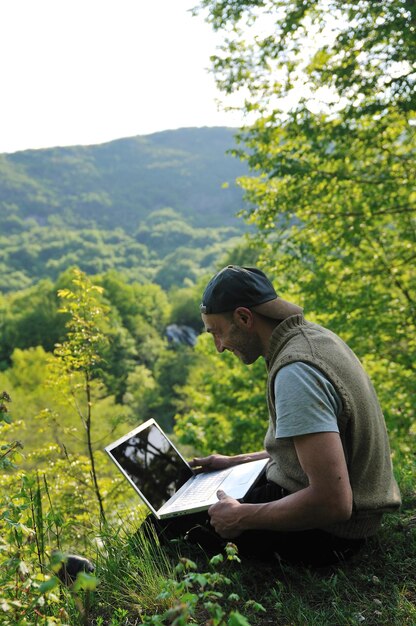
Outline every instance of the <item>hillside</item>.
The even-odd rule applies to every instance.
[[[0,290],[6,291],[23,288],[44,277],[54,278],[68,266],[76,264],[89,273],[98,273],[114,267],[143,281],[154,280],[166,288],[187,278],[195,278],[198,268],[209,265],[207,255],[211,257],[216,245],[221,248],[243,232],[244,224],[235,215],[243,206],[242,195],[234,180],[246,171],[242,162],[226,153],[234,146],[234,130],[227,128],[187,128],[119,140],[95,146],[31,150],[0,156]]]
[[[7,216],[16,215],[21,218],[33,218],[41,225],[46,224],[51,216],[59,215],[64,223],[107,228],[121,227],[131,232],[154,210],[170,207],[182,214],[192,226],[236,225],[235,214],[241,207],[241,193],[234,184],[235,178],[243,173],[244,167],[237,159],[225,153],[233,147],[233,130],[225,128],[187,128],[114,141],[96,146],[60,148],[24,151],[8,155],[0,155],[0,203],[2,224]],[[229,188],[222,188],[225,182]]]

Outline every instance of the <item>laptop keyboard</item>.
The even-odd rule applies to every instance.
[[[192,482],[191,484],[181,496],[181,497],[168,507],[169,511],[182,510],[184,506],[188,507],[203,501],[209,500],[210,496],[215,492],[230,473],[232,469],[226,469],[224,470],[204,474],[200,474],[198,480]]]
[[[184,495],[189,502],[197,502],[203,499],[207,499],[213,491],[218,489],[221,484],[231,471],[228,469],[220,472],[216,472],[213,474],[208,473],[201,475],[197,481],[194,481],[186,491]]]

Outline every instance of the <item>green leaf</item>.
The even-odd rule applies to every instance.
[[[217,554],[210,559],[210,564],[215,567],[222,563],[224,560],[224,558],[222,554]]]
[[[230,602],[238,602],[240,601],[240,597],[239,595],[235,593],[231,593],[230,595],[229,593],[228,600]]]
[[[265,607],[261,604],[253,600],[250,600],[246,602],[245,606],[251,608],[257,612],[266,612],[266,611]]]
[[[231,612],[227,622],[227,626],[251,626],[247,619],[237,611],[236,611]]]
[[[43,582],[39,585],[39,592],[43,594],[48,592],[52,590],[58,586],[59,585],[59,581],[58,577],[54,576]]]
[[[73,586],[74,591],[84,590],[93,591],[97,588],[98,580],[96,576],[89,574],[85,572],[79,572]]]

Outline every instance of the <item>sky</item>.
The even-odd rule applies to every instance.
[[[218,39],[202,16],[192,17],[188,10],[197,4],[197,0],[0,0],[0,76],[1,86],[0,109],[0,153],[69,145],[91,145],[120,138],[191,126],[240,126],[242,121],[241,115],[220,110],[216,101],[221,96],[216,89],[213,76],[207,70]]]

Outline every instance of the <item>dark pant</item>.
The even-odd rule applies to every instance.
[[[283,561],[289,563],[309,565],[317,567],[330,565],[346,560],[358,551],[364,543],[365,539],[349,539],[341,538],[319,529],[312,529],[299,531],[283,532],[264,530],[248,530],[230,541],[237,545],[239,554],[242,558],[249,558],[267,561]],[[207,512],[203,512],[173,518],[166,520],[158,520],[153,516],[147,517],[147,523],[153,526],[161,540],[170,540],[184,537],[189,543],[198,544],[210,555],[221,552],[227,542],[216,533],[210,524]],[[264,480],[261,484],[252,490],[244,502],[251,503],[261,503],[275,501],[289,494],[282,488],[274,483]]]

